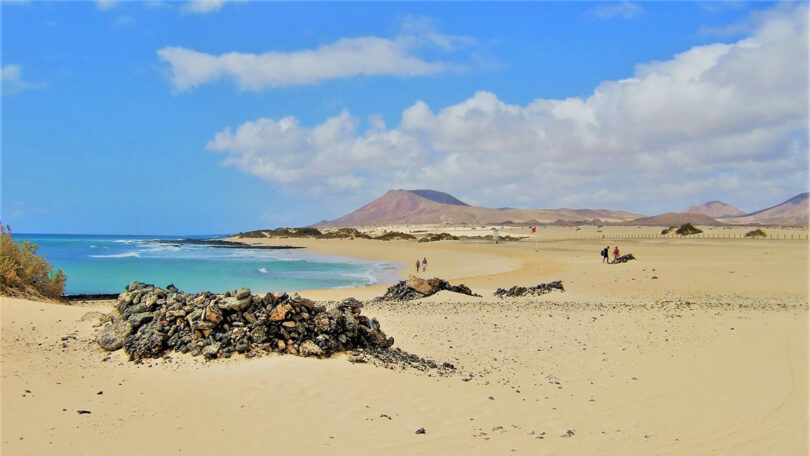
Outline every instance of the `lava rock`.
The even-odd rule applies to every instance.
[[[133,361],[164,356],[173,351],[207,358],[230,357],[234,351],[252,357],[272,350],[302,356],[328,357],[337,352],[359,349],[387,350],[395,342],[381,330],[378,320],[361,315],[362,302],[350,297],[330,309],[297,295],[277,294],[252,295],[246,288],[218,295],[208,292],[193,294],[183,292],[172,286],[161,289],[139,282],[132,282],[119,297],[115,311],[97,336],[97,343],[106,350],[111,351],[123,348]]]
[[[553,281],[555,282],[543,283],[533,287],[526,287],[514,286],[509,289],[498,288],[494,293],[495,296],[500,298],[511,297],[534,296],[546,294],[556,290],[563,292],[565,291],[563,286],[562,281]]]
[[[481,296],[474,293],[467,287],[462,284],[454,286],[439,278],[434,278],[426,280],[411,275],[407,281],[401,281],[389,287],[384,296],[376,299],[384,301],[404,301],[423,298],[434,294],[442,290],[446,290],[471,296]]]

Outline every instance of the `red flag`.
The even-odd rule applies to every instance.
[[[531,228],[531,232],[534,233],[536,232],[536,226]]]

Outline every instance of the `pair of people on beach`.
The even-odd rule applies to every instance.
[[[609,256],[609,246],[607,246],[601,251],[601,255],[603,259],[602,262],[605,263],[610,263]],[[620,252],[618,246],[615,246],[614,250],[613,251],[613,262],[615,262],[618,258],[620,256]]]
[[[421,262],[422,272],[425,272],[427,267],[427,261],[425,256]],[[417,258],[415,266],[416,268],[416,273],[418,273],[420,268],[420,262]]]

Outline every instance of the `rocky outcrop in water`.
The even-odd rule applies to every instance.
[[[469,287],[462,284],[453,286],[446,281],[439,278],[434,278],[425,280],[411,275],[407,281],[401,281],[389,287],[384,296],[376,299],[386,301],[404,301],[423,298],[432,295],[441,291],[446,290],[471,296],[480,296],[472,292]]]
[[[531,287],[526,287],[514,286],[509,289],[498,288],[494,293],[494,295],[501,298],[511,297],[536,296],[546,294],[556,290],[563,292],[565,291],[563,286],[562,281],[553,281],[555,282],[544,283]]]
[[[263,295],[252,294],[248,288],[222,294],[206,292],[194,294],[184,292],[171,285],[165,289],[134,281],[120,294],[112,317],[97,336],[97,343],[106,350],[124,349],[132,360],[160,357],[172,351],[202,355],[206,358],[230,357],[234,352],[253,356],[264,353],[277,352],[305,356],[327,357],[336,352],[358,349],[388,349],[394,342],[393,338],[386,337],[377,320],[361,314],[362,303],[352,298],[348,298],[330,308],[296,295],[267,293]]]

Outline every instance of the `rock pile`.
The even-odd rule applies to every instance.
[[[494,293],[495,296],[500,298],[511,297],[536,296],[546,294],[556,290],[563,292],[565,291],[563,286],[562,281],[553,281],[555,282],[543,283],[533,287],[526,287],[514,286],[509,289],[498,288]]]
[[[119,295],[116,310],[97,338],[97,343],[106,350],[112,351],[123,348],[132,360],[161,357],[171,350],[208,358],[229,357],[235,352],[252,356],[263,353],[278,352],[304,356],[327,357],[336,352],[358,349],[388,349],[395,341],[385,336],[377,320],[361,315],[362,303],[352,298],[347,298],[331,309],[296,295],[268,293],[264,295],[254,295],[246,288],[222,294],[206,292],[194,294],[181,291],[172,285],[165,289],[134,281]]]
[[[384,296],[376,299],[386,301],[404,301],[423,298],[434,294],[442,290],[446,290],[471,296],[480,296],[472,292],[469,288],[462,284],[453,286],[446,281],[439,278],[434,278],[425,280],[411,275],[407,281],[401,281],[396,284],[389,287]]]
[[[631,260],[636,260],[636,259],[632,254],[628,253],[628,254],[621,256],[617,258],[613,261],[613,264],[624,263],[625,263]]]

